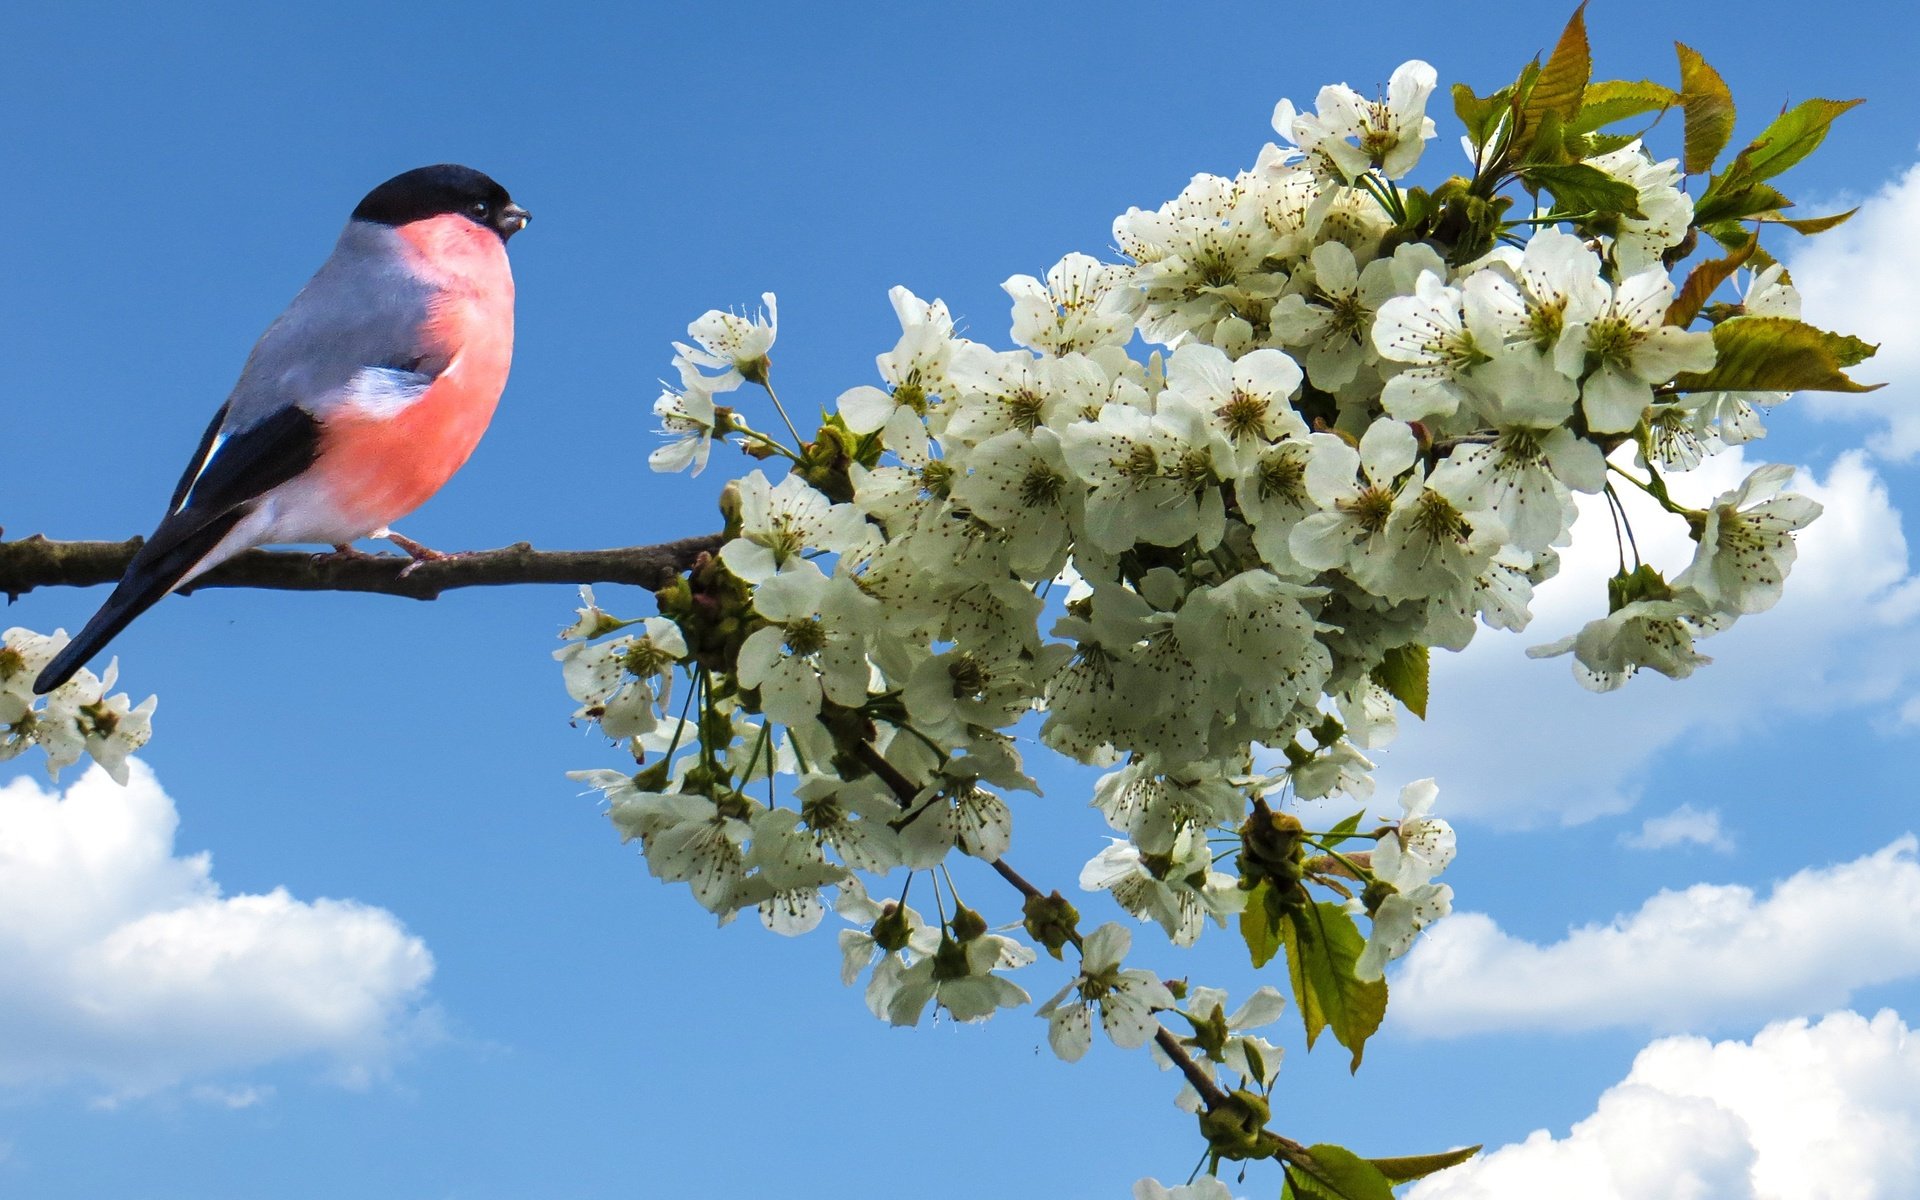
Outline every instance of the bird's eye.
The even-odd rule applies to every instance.
[[[482,200],[473,202],[467,210],[474,218],[484,219],[490,214],[491,208],[489,202]]]

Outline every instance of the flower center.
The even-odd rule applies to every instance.
[[[791,654],[802,657],[816,653],[823,648],[827,640],[824,630],[818,618],[808,618],[803,620],[790,623],[784,627],[784,645]]]

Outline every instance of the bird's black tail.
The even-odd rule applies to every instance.
[[[191,530],[170,530],[166,521],[135,556],[117,587],[84,628],[61,650],[36,679],[33,691],[43,695],[62,685],[142,613],[170,592],[229,532],[244,513],[235,511]]]

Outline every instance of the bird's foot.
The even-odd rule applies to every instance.
[[[383,528],[372,532],[369,536],[387,540],[406,553],[412,561],[400,572],[403,579],[424,563],[448,561],[462,557],[460,553],[447,553],[433,549],[389,529]]]
[[[311,556],[313,562],[317,565],[337,562],[370,559],[376,556],[360,550],[350,544],[334,544],[331,551],[316,553]]]

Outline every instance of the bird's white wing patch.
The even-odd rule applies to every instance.
[[[204,457],[196,466],[193,480],[182,495],[181,501],[174,509],[175,513],[183,511],[191,501],[194,489],[219,451],[230,435],[223,431],[212,440]]]
[[[417,372],[399,368],[370,366],[361,368],[349,382],[341,398],[345,405],[359,412],[376,417],[393,417],[420,400],[433,382],[432,377]]]

